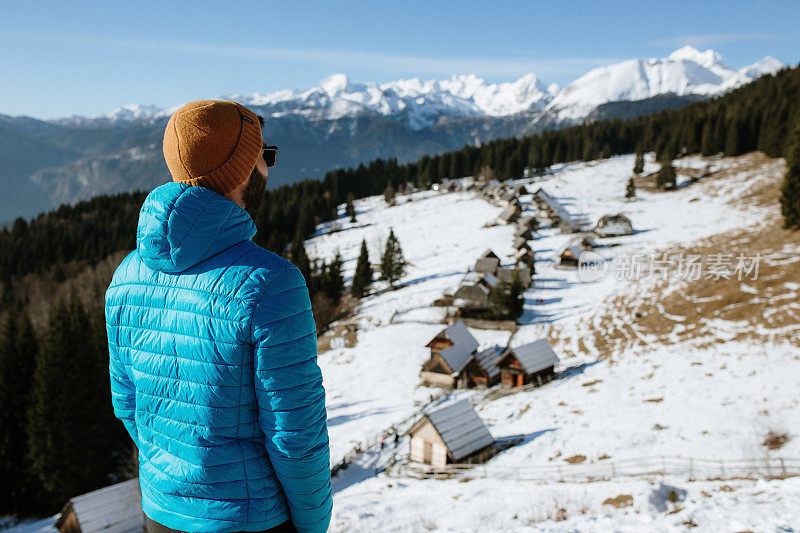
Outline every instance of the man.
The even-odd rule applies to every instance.
[[[137,248],[120,263],[105,297],[113,408],[139,448],[139,473],[143,509],[149,530],[198,532],[281,531],[322,532],[328,528],[332,505],[324,388],[316,357],[316,333],[304,277],[293,264],[251,242],[256,229],[252,219],[262,198],[269,164],[274,164],[274,151],[266,161],[259,117],[242,105],[226,101],[199,101],[186,104],[172,115],[164,133],[163,152],[174,182],[157,187],[147,196],[138,219]]]

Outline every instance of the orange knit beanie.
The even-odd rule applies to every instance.
[[[202,100],[187,103],[172,115],[166,127],[163,142],[163,153],[173,181],[211,189],[225,197],[248,179],[260,155],[263,142],[258,116],[245,107],[232,101]]]

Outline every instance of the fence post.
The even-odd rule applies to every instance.
[[[614,478],[616,477],[616,473],[615,462],[612,461],[611,465],[612,469],[612,478]]]
[[[721,476],[723,478],[725,477],[725,473],[724,462],[723,460],[720,460]]]
[[[693,458],[690,458],[690,468],[689,479],[692,480],[694,479],[693,460]]]
[[[661,456],[662,468],[662,476],[666,475],[666,466],[665,457],[663,456]]]
[[[787,473],[784,461],[784,458],[781,457],[780,460],[782,473],[783,477],[787,477]]]

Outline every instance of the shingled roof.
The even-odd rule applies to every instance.
[[[492,444],[494,440],[483,422],[473,408],[470,400],[462,400],[431,412],[426,415],[444,442],[453,461],[457,461]]]
[[[474,269],[476,272],[495,273],[500,263],[499,259],[494,257],[482,257],[477,260]]]
[[[477,353],[474,356],[477,362],[486,373],[490,379],[495,378],[500,372],[499,367],[496,366],[503,352],[503,348],[497,346],[493,346]]]
[[[472,346],[472,350],[476,350],[479,344],[469,331],[465,324],[460,319],[447,327],[434,337],[428,344],[428,346],[441,335],[444,335],[444,337],[455,345],[464,344]]]
[[[520,363],[527,374],[532,374],[540,371],[557,364],[560,360],[546,339],[539,339],[539,340],[517,347],[508,349],[504,355],[512,353]]]

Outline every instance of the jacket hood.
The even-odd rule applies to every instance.
[[[207,188],[172,182],[157,187],[147,197],[140,212],[137,231],[137,250],[144,264],[150,269],[170,273],[179,273],[240,242],[252,239],[256,232],[256,227],[249,214],[236,203]]]

